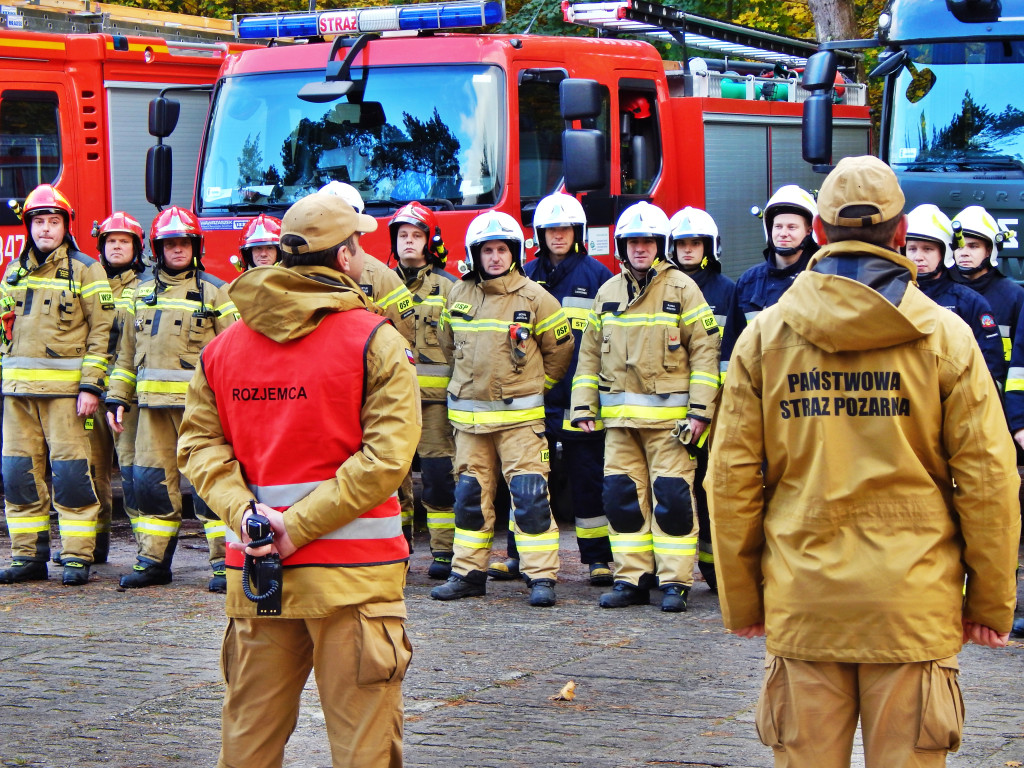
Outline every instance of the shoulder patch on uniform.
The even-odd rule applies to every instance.
[[[472,304],[465,302],[456,302],[451,305],[449,312],[451,314],[468,315],[472,309]]]
[[[992,315],[988,313],[981,314],[980,320],[982,327],[987,328],[992,328],[996,327],[996,323]]]
[[[415,365],[415,358],[411,350],[405,347],[405,353],[408,359],[411,364]]]
[[[197,301],[202,302],[203,298],[201,292],[197,291],[188,291],[186,294],[186,300],[191,301]]]
[[[405,317],[409,312],[414,311],[412,296],[407,297],[398,298],[397,305],[397,310]]]
[[[66,280],[70,278],[70,273],[67,267],[59,267],[56,272],[56,279],[61,280]]]
[[[663,303],[663,312],[670,314],[679,314],[681,309],[681,305],[677,302],[671,302],[667,301]]]
[[[115,307],[112,291],[101,291],[99,294],[99,299],[102,309],[109,310]]]
[[[438,295],[440,292],[440,285],[436,284],[434,284],[431,288],[429,295]]]
[[[513,322],[520,323],[526,323],[530,321],[531,312],[523,310],[519,310],[513,312]]]
[[[366,296],[372,297],[372,292],[373,286],[370,284],[360,284],[359,286]]]
[[[710,314],[706,314],[701,319],[702,326],[707,330],[709,334],[718,332],[718,326],[714,316]]]

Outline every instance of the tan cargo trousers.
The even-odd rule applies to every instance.
[[[227,686],[222,715],[222,746],[217,768],[277,768],[282,765],[285,745],[297,723],[301,693],[310,672],[314,671],[331,747],[333,768],[401,768],[402,763],[403,708],[401,686],[413,652],[404,625],[405,608],[399,603],[374,603],[344,608],[327,617],[304,619],[229,619],[222,646],[221,670]]]
[[[100,507],[90,471],[90,445],[84,419],[76,414],[77,402],[75,397],[38,398],[6,395],[3,399],[3,431],[2,462],[6,522],[12,539],[12,558],[43,562],[50,558],[50,517],[51,497],[46,485],[46,466],[48,457],[52,468],[53,506],[58,511],[62,557],[91,564],[93,560]]]

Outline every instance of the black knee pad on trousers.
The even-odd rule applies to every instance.
[[[136,465],[133,472],[134,478],[134,488],[138,508],[142,514],[153,515],[165,515],[172,514],[174,510],[167,489],[163,484],[165,475],[163,468],[144,467]]]
[[[637,488],[635,483],[628,475],[605,475],[604,480],[603,493],[604,509],[610,525],[618,533],[634,533],[640,531],[644,524],[644,518],[640,506]]]
[[[547,480],[540,474],[525,474],[512,477],[509,483],[509,488],[513,503],[515,522],[524,534],[537,535],[547,531],[551,523],[551,514],[547,491]]]
[[[62,460],[51,460],[53,479],[53,494],[55,503],[71,508],[79,508],[98,503],[93,486],[90,473],[89,463],[87,459]]]
[[[422,500],[424,505],[439,509],[446,509],[452,507],[454,503],[454,484],[452,474],[452,459],[447,457],[433,458],[426,458],[420,457],[420,466],[422,485]]]
[[[134,467],[130,465],[120,467],[120,473],[122,481],[123,502],[126,507],[133,509],[138,509],[134,486]]]
[[[459,476],[455,489],[454,508],[456,526],[465,530],[479,531],[484,528],[484,519],[481,507],[481,499],[482,489],[477,479],[473,476],[464,474]]]
[[[671,536],[685,536],[693,530],[693,509],[689,485],[682,477],[657,477],[653,483],[654,503],[654,517],[663,532]]]
[[[35,479],[32,473],[33,462],[31,457],[11,456],[3,456],[0,465],[2,469],[4,493],[7,501],[13,504],[25,505],[35,503],[39,501]]]

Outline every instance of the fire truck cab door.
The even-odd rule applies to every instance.
[[[60,83],[33,83],[29,76],[15,87],[13,82],[0,91],[0,260],[3,268],[19,255],[26,239],[26,229],[7,201],[23,203],[29,192],[41,183],[59,183],[74,205],[76,193],[75,180],[62,178],[61,173],[68,150],[61,144],[69,139],[69,127],[61,125],[61,114],[67,110],[64,88]]]

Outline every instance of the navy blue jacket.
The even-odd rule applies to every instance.
[[[967,287],[955,282],[944,268],[940,268],[938,276],[930,279],[919,279],[918,283],[922,292],[938,304],[952,311],[964,320],[970,327],[983,353],[986,363],[998,387],[1002,388],[1006,375],[1006,364],[998,324],[991,306],[983,296]]]
[[[576,370],[582,337],[597,291],[613,275],[604,265],[584,253],[574,253],[566,257],[557,267],[553,267],[545,254],[525,264],[524,273],[531,279],[542,285],[560,302],[572,328],[575,344],[571,365],[563,379],[548,391],[545,397],[546,429],[549,435],[565,438],[603,439],[603,433],[586,433],[570,426],[566,414],[570,407],[572,379]]]
[[[692,272],[684,270],[685,274],[693,279],[701,290],[705,300],[711,308],[724,339],[730,327],[745,327],[745,321],[740,311],[740,307],[735,298],[737,290],[736,283],[721,273],[721,265],[716,261],[710,261],[708,267]],[[723,356],[722,373],[726,368],[727,358]]]
[[[993,311],[1002,339],[1004,358],[1008,363],[1011,359],[1011,351],[1018,328],[1018,320],[1024,307],[1024,288],[994,268],[973,281],[954,268],[949,270],[950,276],[955,282],[968,286],[985,297]]]

